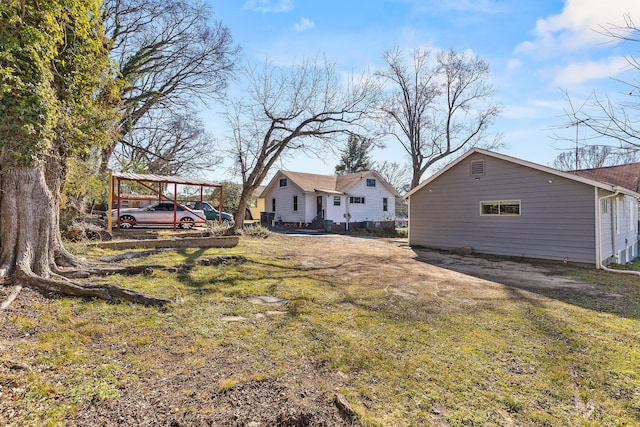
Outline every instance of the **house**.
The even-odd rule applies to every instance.
[[[535,259],[542,259],[590,264],[599,267],[614,262],[623,264],[638,257],[638,193],[634,190],[561,171],[504,155],[480,149],[473,149],[454,161],[405,195],[409,202],[409,245],[446,249],[471,248],[474,252]]]
[[[588,169],[583,169],[575,171],[571,171],[570,173],[601,182],[615,185],[626,188],[635,192],[640,192],[640,163],[630,163],[628,164]]]
[[[279,170],[262,192],[261,197],[265,200],[266,212],[271,214],[274,222],[299,225],[315,228],[326,226],[326,221],[332,221],[334,230],[347,230],[366,222],[376,223],[395,220],[395,199],[398,195],[395,189],[375,171],[367,171],[339,176],[313,174]]]
[[[265,200],[260,196],[266,187],[267,186],[259,186],[254,191],[251,196],[248,207],[249,207],[249,211],[251,215],[251,219],[256,220],[260,219],[260,213],[265,211]]]

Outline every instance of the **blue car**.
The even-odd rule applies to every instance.
[[[202,210],[207,220],[219,221],[219,211],[213,207],[210,203],[206,202],[201,202],[197,201],[195,202],[191,202],[186,205],[191,209],[198,210]],[[222,222],[225,224],[232,225],[234,224],[234,220],[232,215],[226,212],[222,212]]]

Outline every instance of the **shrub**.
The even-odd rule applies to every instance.
[[[271,235],[271,231],[267,228],[260,225],[256,223],[255,225],[246,226],[241,230],[241,234],[247,236],[265,238],[269,237]]]

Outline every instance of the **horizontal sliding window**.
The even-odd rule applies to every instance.
[[[521,214],[521,203],[519,200],[515,201],[512,200],[508,201],[496,201],[480,202],[480,211],[481,215],[498,215],[517,216]]]

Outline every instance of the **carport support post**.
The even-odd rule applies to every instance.
[[[173,227],[174,231],[176,230],[177,226],[177,201],[178,197],[177,190],[177,183],[174,183],[174,198],[173,202],[174,206],[174,216]]]
[[[106,212],[107,218],[107,229],[109,233],[111,233],[112,227],[112,217],[111,213],[113,201],[113,174],[111,169],[109,170],[108,187],[108,204]]]
[[[222,224],[222,220],[223,202],[223,187],[221,184],[219,187],[220,191],[219,202],[219,210],[218,208],[219,215],[218,213],[219,219],[219,224]]]
[[[117,202],[116,206],[117,216],[117,225],[119,229],[121,225],[120,215],[121,201],[121,196],[120,198],[121,192],[121,182],[120,178],[117,178]]]

